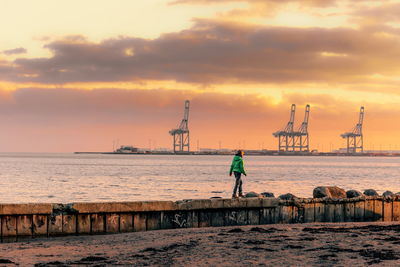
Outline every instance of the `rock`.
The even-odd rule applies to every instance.
[[[313,197],[316,198],[326,198],[324,197],[340,199],[341,198],[346,198],[346,191],[343,189],[336,186],[319,186],[321,187],[316,187],[313,191]]]
[[[376,190],[372,189],[367,189],[364,191],[364,195],[369,196],[379,196],[379,195]]]
[[[256,197],[260,197],[261,195],[255,192],[249,192],[245,194],[246,199],[247,198]]]
[[[348,190],[346,193],[347,198],[352,198],[359,197],[363,195],[360,191],[354,190]]]
[[[298,197],[296,197],[296,196],[290,193],[285,194],[281,195],[280,194],[279,199],[286,200],[292,200]]]
[[[264,192],[260,194],[264,197],[270,198],[274,198],[275,197],[273,193],[269,192]]]
[[[382,195],[385,197],[390,197],[394,195],[394,193],[390,191],[385,191]]]

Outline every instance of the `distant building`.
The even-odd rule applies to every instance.
[[[121,146],[120,148],[116,149],[115,153],[136,153],[140,150],[136,147],[130,146]]]
[[[366,154],[389,154],[387,155],[394,154],[400,154],[400,150],[364,150],[363,153]],[[347,153],[347,148],[340,148],[336,150],[331,151],[334,153],[338,153],[343,154]]]
[[[199,151],[199,153],[210,154],[227,154],[232,153],[232,149],[227,149],[223,148],[219,149],[207,148],[200,148]]]

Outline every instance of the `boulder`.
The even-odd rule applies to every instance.
[[[297,198],[296,196],[290,193],[288,193],[286,194],[281,195],[280,194],[279,199],[286,200],[292,200]]]
[[[269,192],[265,192],[261,193],[262,196],[268,198],[274,198],[275,197],[273,193]]]
[[[255,192],[250,192],[246,193],[244,197],[249,198],[256,197],[260,197],[261,195]]]
[[[343,189],[336,186],[319,186],[321,187],[316,187],[313,191],[313,197],[316,198],[326,198],[324,197],[330,198],[334,198],[338,199],[342,198],[346,198],[346,191]]]
[[[348,190],[346,193],[347,198],[352,198],[359,197],[363,195],[360,191],[354,190]]]
[[[376,190],[372,189],[367,189],[364,191],[364,195],[369,196],[379,196],[379,195]]]
[[[394,193],[390,191],[386,191],[382,194],[384,198],[385,197],[390,197],[394,195]]]

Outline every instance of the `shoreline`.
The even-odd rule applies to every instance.
[[[400,230],[400,223],[378,222],[367,223],[321,223],[218,227],[182,229],[128,233],[111,235],[101,235],[71,236],[58,238],[44,239],[40,238],[16,243],[6,243],[0,244],[1,254],[0,263],[18,264],[22,266],[73,266],[77,265],[94,266],[108,266],[113,265],[136,266],[269,266],[278,264],[282,266],[395,266],[400,264],[400,238],[398,234]]]
[[[303,156],[310,157],[316,157],[320,156],[325,157],[400,157],[400,153],[357,153],[353,154],[341,153],[331,153],[327,152],[311,153],[280,153],[276,152],[256,153],[245,151],[246,156],[294,156],[299,157]],[[80,155],[142,155],[167,155],[180,156],[184,155],[191,156],[231,156],[235,154],[231,153],[208,153],[190,152],[184,153],[162,152],[153,152],[149,151],[143,152],[131,152],[127,153],[121,152],[87,152],[83,151],[81,152],[73,152],[73,154]]]

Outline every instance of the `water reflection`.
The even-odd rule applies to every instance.
[[[124,201],[147,200],[172,200],[198,198],[206,198],[218,196],[229,198],[234,180],[228,174],[231,156],[184,156],[126,155],[84,155],[62,154],[0,154],[0,191],[0,202],[58,202],[67,203],[77,201]],[[400,165],[398,158],[336,157],[269,157],[245,156],[245,166],[249,175],[244,178],[244,190],[260,192],[269,191],[277,195],[289,192],[301,197],[310,197],[314,187],[321,185],[335,185],[348,189],[364,190],[371,187],[381,193],[386,190],[400,192],[400,183],[397,179]]]

